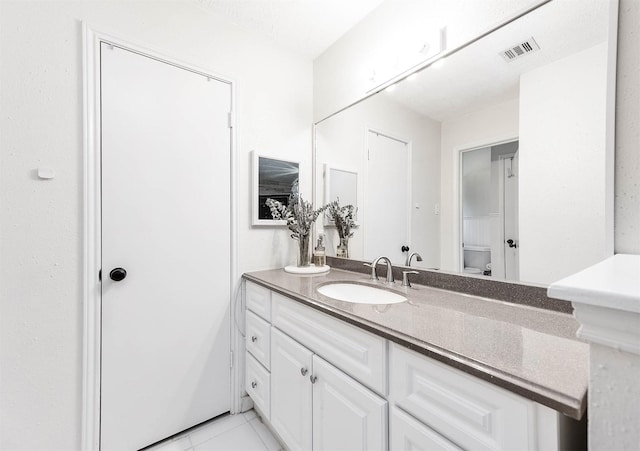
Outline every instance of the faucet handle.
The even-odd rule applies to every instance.
[[[363,263],[363,266],[366,266],[371,268],[371,273],[370,280],[374,280],[375,281],[379,280],[377,274],[376,270],[376,266],[372,264],[368,263]]]
[[[402,271],[402,286],[405,287],[411,287],[411,285],[409,279],[409,275],[412,274],[419,274],[419,272],[417,271],[412,270],[408,270],[406,271]]]

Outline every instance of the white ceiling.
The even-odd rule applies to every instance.
[[[314,59],[321,54],[332,44],[380,4],[384,0],[191,0],[206,11],[223,16],[247,31],[271,40],[279,46],[290,49],[303,56]]]
[[[445,66],[442,70],[429,69],[422,72],[418,80],[401,83],[392,95],[395,100],[420,113],[438,120],[443,120],[476,110],[491,102],[497,103],[517,97],[520,74],[606,40],[607,34],[607,2],[603,0],[555,0],[445,60]],[[204,11],[224,17],[249,33],[260,36],[310,59],[316,58],[348,31],[384,2],[394,0],[189,0]],[[540,45],[540,51],[510,63],[505,63],[497,53],[533,36]],[[488,8],[500,1],[486,2]]]
[[[556,0],[545,5],[443,60],[442,68],[430,67],[419,73],[416,79],[400,82],[395,91],[381,93],[428,117],[441,121],[456,117],[518,97],[520,76],[529,71],[606,41],[608,34],[607,2],[600,0]],[[499,53],[532,37],[539,43],[540,50],[510,62],[505,62]]]

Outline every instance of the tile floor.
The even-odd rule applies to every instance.
[[[146,451],[273,451],[281,451],[283,447],[262,422],[253,409],[243,414],[222,416],[158,444],[151,448],[144,449]]]

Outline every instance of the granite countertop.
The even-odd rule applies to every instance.
[[[356,304],[335,300],[319,294],[316,289],[320,284],[339,281],[356,281],[374,285],[367,275],[332,268],[330,272],[322,275],[308,276],[292,275],[280,269],[246,273],[243,277],[322,312],[333,316],[518,394],[547,406],[575,419],[580,419],[585,412],[588,380],[589,345],[575,338],[579,323],[569,314],[521,305],[414,284],[411,288],[402,288],[398,282],[392,289],[407,296],[408,302],[385,305]],[[384,283],[378,282],[380,288],[389,288]]]

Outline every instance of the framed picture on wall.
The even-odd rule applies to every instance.
[[[286,225],[286,221],[273,219],[269,208],[266,204],[266,200],[270,198],[287,205],[293,184],[298,181],[300,174],[300,162],[285,160],[263,155],[256,151],[252,151],[253,179],[252,214],[253,219],[252,223],[254,226],[265,225],[271,226],[278,225]]]

